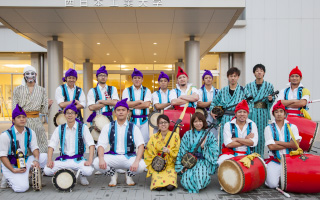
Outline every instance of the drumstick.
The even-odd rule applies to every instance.
[[[80,174],[80,170],[78,170],[76,174],[76,178],[77,180]]]
[[[282,190],[280,188],[276,187],[276,190],[283,194],[285,197],[290,198],[290,195]]]
[[[312,100],[307,103],[313,103],[320,102],[320,99],[316,99],[318,100]]]

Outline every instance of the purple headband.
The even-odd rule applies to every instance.
[[[169,81],[168,82],[170,81],[169,76],[162,71],[161,71],[159,76],[158,81],[159,82],[161,78],[165,78]]]
[[[12,112],[12,119],[15,119],[17,116],[22,115],[27,116],[25,112],[19,105],[20,104],[16,104],[16,106],[14,110]]]
[[[106,66],[102,66],[97,70],[96,75],[97,78],[100,73],[106,73],[104,74],[108,75],[108,73],[106,69]]]
[[[77,77],[78,79],[77,74],[76,70],[75,70],[71,68],[70,68],[66,71],[65,75],[66,76],[62,78],[63,82],[66,82],[67,77],[72,76],[76,77],[76,79]]]
[[[202,80],[204,80],[204,77],[207,75],[211,76],[213,79],[213,76],[210,70],[205,70],[204,74],[202,76]]]
[[[129,110],[128,104],[127,103],[127,99],[129,98],[126,98],[117,102],[114,108],[114,111],[117,107],[121,106],[127,108]]]
[[[134,70],[131,76],[132,76],[132,78],[135,76],[139,76],[143,78],[143,74],[140,72],[142,71],[140,71],[135,68],[134,69]]]

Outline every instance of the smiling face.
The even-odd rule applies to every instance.
[[[243,110],[239,110],[235,113],[236,119],[237,121],[242,122],[246,122],[247,118],[248,118],[248,114],[249,114],[247,111],[242,109]]]
[[[70,87],[73,87],[75,84],[77,80],[77,78],[73,76],[68,76],[66,80],[67,81],[67,85]]]
[[[301,77],[297,74],[292,74],[289,78],[292,86],[293,85],[299,85],[302,79],[302,77]]]
[[[158,129],[162,132],[166,132],[168,130],[169,126],[169,122],[166,120],[162,118],[160,118],[159,121],[158,125]]]
[[[140,76],[134,76],[132,79],[133,85],[136,87],[141,87],[143,80],[144,79]]]
[[[188,82],[188,77],[185,75],[183,74],[179,76],[177,80],[178,84],[178,85],[183,86],[185,86]]]
[[[201,131],[204,125],[203,126],[203,121],[197,118],[196,117],[193,123],[194,128],[198,131]]]
[[[65,116],[67,120],[68,123],[72,123],[76,121],[75,120],[77,116],[76,112],[72,111],[74,110],[68,109],[65,114]]]

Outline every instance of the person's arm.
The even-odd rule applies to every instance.
[[[154,104],[154,105],[157,110],[161,110],[171,105],[170,103],[161,103],[163,104],[158,103],[156,104]]]
[[[140,161],[143,155],[144,151],[144,146],[142,143],[138,148],[138,150],[136,158],[134,162],[130,167],[130,171],[134,172],[138,170],[139,164]]]
[[[106,100],[98,100],[98,102],[96,102],[104,105],[115,106],[117,102],[117,100],[114,100],[113,98],[113,100],[109,98]]]
[[[211,103],[212,102],[206,102],[198,101],[197,104],[198,107],[205,108],[210,107]]]
[[[104,159],[104,148],[101,146],[99,146],[98,149],[99,166],[100,169],[105,169],[107,168],[107,164]]]
[[[241,146],[253,146],[254,144],[254,143],[251,139],[247,138],[233,138],[234,140],[235,141],[241,144]]]
[[[51,168],[51,170],[54,166],[54,160],[53,162],[52,157],[54,149],[52,147],[48,147],[48,151],[47,156],[48,156],[47,161],[47,167]]]
[[[292,139],[290,142],[288,142],[276,141],[275,143],[282,146],[286,148],[290,148],[296,150],[297,148],[297,147]],[[298,139],[297,142],[299,146],[300,141]]]
[[[171,104],[173,106],[178,106],[183,105],[190,102],[187,101],[182,99],[176,98],[178,99],[172,99]]]
[[[183,100],[185,100],[189,102],[195,102],[199,100],[199,95],[196,93],[194,93],[190,95],[181,95],[179,98]]]
[[[35,159],[33,162],[33,166],[37,168],[40,168],[39,160],[39,156],[40,154],[39,149],[35,149],[32,153]]]
[[[13,168],[13,167],[10,162],[8,158],[6,156],[2,156],[4,157],[1,157],[1,161],[5,167],[11,171],[13,173],[22,173],[26,172],[26,168],[18,169],[20,168]]]
[[[143,103],[143,101],[142,100],[139,100],[135,101],[127,101],[127,103],[129,107],[130,108],[134,108],[139,105]]]
[[[89,156],[88,160],[83,164],[86,166],[91,166],[91,165],[93,161],[95,146],[93,145],[92,144],[89,148]]]
[[[136,109],[144,109],[149,108],[149,107],[151,103],[149,100],[148,102],[144,102],[139,105],[133,107]]]
[[[294,108],[298,108],[306,106],[307,102],[307,100],[306,99],[296,100],[298,99],[295,99],[291,100],[281,100],[281,103],[286,107]]]
[[[92,136],[90,132],[88,127],[85,124],[83,128],[84,130],[84,142],[88,147],[89,145],[89,156],[88,160],[83,164],[86,166],[91,166],[91,165],[93,161],[95,146],[95,144]]]

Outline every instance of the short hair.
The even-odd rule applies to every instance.
[[[195,128],[193,124],[196,118],[197,118],[201,121],[203,122],[203,126],[202,129],[206,129],[208,126],[206,119],[206,118],[203,114],[199,112],[195,112],[192,116],[191,121],[191,127],[194,131]]]
[[[264,70],[262,71],[266,72],[265,67],[263,64],[256,64],[253,68],[253,72],[254,74],[256,70],[259,69]]]
[[[170,123],[169,117],[167,115],[163,114],[162,114],[158,116],[157,121],[157,125],[159,125],[160,121],[160,119],[164,119],[165,120],[169,123]]]
[[[235,73],[236,74],[239,76],[240,76],[240,72],[241,73],[239,69],[235,67],[230,68],[227,72],[227,77]]]

